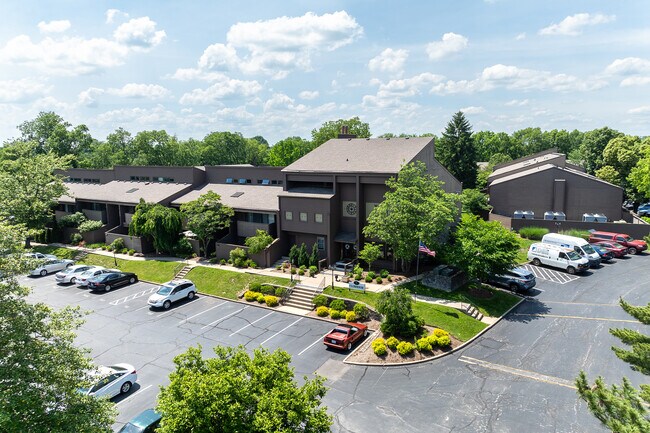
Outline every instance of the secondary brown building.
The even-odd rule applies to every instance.
[[[611,221],[621,220],[624,189],[585,173],[582,168],[566,161],[566,156],[552,149],[540,153],[496,166],[488,181],[490,203],[493,207],[493,213],[513,217],[516,211],[533,211],[536,219],[543,219],[546,212],[564,212],[567,220],[580,221],[584,213],[593,214],[603,214]]]

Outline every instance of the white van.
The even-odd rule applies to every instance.
[[[541,242],[560,246],[564,248],[568,248],[573,250],[581,256],[587,259],[591,267],[598,267],[601,262],[600,256],[587,241],[582,238],[571,236],[555,233],[549,233],[544,235]]]
[[[573,274],[577,272],[582,272],[589,268],[589,261],[585,258],[581,256],[571,249],[564,248],[556,245],[544,243],[535,243],[530,246],[527,256],[529,260],[531,260],[534,265],[538,266],[542,264],[558,268],[565,269],[568,273]]]

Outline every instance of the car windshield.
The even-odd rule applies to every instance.
[[[163,285],[158,289],[157,294],[163,295],[167,295],[170,294],[173,288],[169,286]]]
[[[635,239],[628,235],[623,237],[626,242],[631,242],[635,240]]]
[[[581,259],[581,256],[575,252],[573,251],[568,251],[567,254],[568,258],[572,260],[577,260]]]
[[[622,249],[626,247],[624,247],[620,244],[619,243],[615,243],[611,245],[615,248]]]
[[[74,272],[75,271],[71,268],[66,268],[61,271],[62,273],[67,274]]]
[[[585,253],[589,254],[593,254],[595,252],[591,245],[583,245],[582,248]]]
[[[335,328],[333,332],[338,333],[348,334],[348,329],[346,328]]]

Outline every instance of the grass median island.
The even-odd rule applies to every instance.
[[[422,317],[427,325],[438,327],[447,331],[462,341],[466,341],[484,329],[487,325],[453,308],[422,302],[413,302],[413,312],[418,316]],[[373,307],[375,307],[380,294],[372,292],[363,292],[336,287],[334,288],[329,287],[324,290],[324,293],[332,296],[351,299],[363,302]]]
[[[286,278],[281,278],[233,271],[208,267],[199,266],[194,268],[188,273],[186,278],[192,280],[201,293],[209,294],[219,296],[230,299],[235,299],[238,292],[245,288],[246,285],[254,282],[258,282],[262,284],[275,284],[285,286],[290,286],[290,280]]]
[[[424,286],[419,282],[416,287],[415,282],[410,282],[401,286],[406,288],[412,293],[453,301],[466,303],[470,303],[477,308],[484,316],[499,317],[506,313],[507,311],[519,302],[520,298],[509,293],[483,285],[478,290],[472,285],[466,285],[453,292],[448,292]]]

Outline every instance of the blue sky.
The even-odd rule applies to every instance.
[[[310,137],[310,131],[328,120],[358,116],[369,125],[374,136],[384,133],[440,133],[455,111],[464,110],[474,129],[511,132],[526,127],[590,130],[607,125],[629,134],[650,136],[650,6],[646,1],[524,1],[520,0],[458,1],[152,1],[62,1],[8,0],[0,3],[0,117],[0,141],[19,135],[15,125],[34,118],[39,111],[53,110],[75,125],[85,123],[95,137],[101,139],[120,126],[134,133],[147,129],[162,129],[181,138],[201,138],[211,131],[238,131],[247,136],[262,135],[272,144],[288,136]]]

